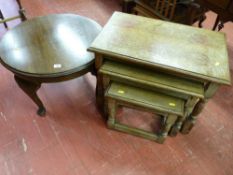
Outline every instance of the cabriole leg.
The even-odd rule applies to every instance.
[[[41,116],[44,116],[46,114],[46,110],[42,102],[39,98],[36,92],[37,92],[37,90],[41,87],[41,83],[33,82],[25,80],[15,75],[14,77],[16,82],[21,89],[36,103],[39,109],[38,108],[37,114]]]

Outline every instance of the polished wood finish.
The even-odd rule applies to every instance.
[[[142,87],[146,89],[150,86],[154,86],[152,90],[164,89],[160,92],[179,98],[182,98],[186,100],[184,109],[185,113],[183,117],[178,119],[170,132],[170,136],[175,136],[182,127],[182,133],[189,133],[192,127],[189,122],[194,123],[196,116],[200,113],[203,99],[207,100],[213,96],[217,89],[211,84],[224,84],[228,85],[231,83],[229,69],[228,57],[225,38],[224,34],[202,29],[195,28],[167,22],[116,12],[113,15],[103,30],[94,41],[89,49],[96,53],[96,68],[99,72],[97,80],[97,101],[101,107],[103,104],[103,94],[110,81],[118,81],[126,83],[129,85]],[[194,82],[195,86],[187,88],[192,92],[192,87],[201,87],[198,95],[194,94],[189,94],[183,90],[179,84],[180,78],[186,79],[186,81]],[[172,85],[175,86],[171,89],[169,83],[163,83],[168,80],[167,75],[173,77]],[[114,65],[106,71],[106,69],[109,65],[108,60]],[[159,76],[151,78],[150,75],[153,71],[154,75],[163,74]],[[117,66],[120,64],[114,62],[120,62],[125,66]],[[199,112],[192,113],[194,109]],[[186,86],[187,84],[183,82],[182,84]],[[193,33],[189,36],[187,33]],[[139,72],[136,67],[141,70]],[[135,66],[135,68],[130,67]]]
[[[55,82],[67,80],[77,77],[91,71],[93,72],[94,55],[91,53],[86,51],[90,44],[100,31],[101,30],[101,26],[88,18],[76,15],[68,14],[59,14],[57,15],[51,15],[35,18],[27,21],[19,25],[5,34],[2,39],[0,45],[0,52],[1,62],[4,66],[15,74],[17,82],[20,86],[36,103],[39,107],[39,114],[41,115],[45,114],[44,109],[42,111],[43,106],[38,98],[36,94],[37,86],[33,85],[48,82]],[[23,79],[27,81],[24,83]]]

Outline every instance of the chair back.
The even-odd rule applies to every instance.
[[[205,12],[208,10],[205,8],[203,8],[199,5],[193,0],[124,0],[124,2],[129,2],[132,4],[126,4],[127,9],[128,10],[123,12],[125,12],[152,18],[165,20],[167,21],[171,21],[184,24],[191,25],[197,21],[199,21],[199,27],[201,27],[201,23],[205,20]]]
[[[177,0],[155,0],[155,9],[158,14],[162,17],[169,19],[167,20],[172,20],[174,16],[176,5]]]

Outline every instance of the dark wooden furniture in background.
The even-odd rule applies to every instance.
[[[184,24],[191,25],[195,22],[199,20],[199,26],[201,26],[201,23],[204,21],[205,17],[205,9],[200,7],[200,6],[191,0],[139,0],[124,0],[123,7],[123,12],[130,13],[143,16],[148,17],[165,20],[167,21],[171,21]]]
[[[171,0],[132,0],[123,0],[123,6],[122,11],[128,13],[135,13],[143,16],[163,19],[185,24],[192,25],[194,22],[199,21],[199,27],[202,27],[202,23],[206,18],[205,12],[209,10],[213,11],[218,15],[212,30],[216,30],[216,29],[220,30],[224,27],[224,23],[229,21],[233,21],[233,0]],[[159,10],[158,7],[164,7]],[[167,9],[166,7],[167,4]]]
[[[95,52],[95,66],[98,71],[97,78],[97,102],[104,112],[104,95],[111,82],[120,82],[128,85],[158,92],[181,99],[185,100],[184,116],[178,118],[170,133],[173,137],[181,128],[181,132],[185,134],[189,133],[204,105],[214,94],[221,84],[229,85],[231,82],[225,34],[206,30],[167,22],[118,12],[115,12],[102,31],[90,46],[89,50]],[[115,65],[110,69],[106,70],[107,61]],[[135,100],[139,100],[137,96],[133,96]]]
[[[25,11],[22,6],[20,0],[16,0],[18,4],[19,8],[18,12],[19,14],[20,15],[8,18],[5,19],[3,14],[1,10],[0,11],[0,19],[3,19],[1,20],[0,21],[0,23],[3,23],[5,27],[5,28],[9,29],[8,28],[7,22],[10,21],[20,18],[22,20],[20,21],[25,21],[27,19],[25,13]]]
[[[213,28],[213,30],[216,30],[217,26],[219,31],[220,30],[224,27],[224,23],[228,22],[229,21],[233,21],[233,0],[194,0],[203,7],[208,9],[214,12],[218,15],[214,25]]]
[[[94,21],[88,18],[76,15],[68,14],[61,14],[57,15],[51,15],[35,18],[22,23],[13,29],[7,32],[3,37],[0,43],[0,60],[3,65],[13,73],[16,81],[20,88],[37,104],[39,108],[37,113],[40,115],[45,115],[46,110],[43,104],[37,95],[36,91],[40,88],[41,83],[56,82],[67,80],[80,76],[88,72],[93,71],[94,67],[94,55],[86,50],[101,30],[101,26]]]

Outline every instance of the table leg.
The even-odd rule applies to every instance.
[[[224,29],[224,22],[222,21],[221,20],[218,26],[218,31],[220,31],[223,27]]]
[[[25,10],[24,10],[20,1],[21,0],[16,0],[18,4],[19,8],[19,13],[22,21],[25,21],[27,19],[25,14]]]
[[[184,117],[183,116],[179,116],[177,120],[173,126],[172,126],[170,131],[169,132],[169,136],[173,137],[177,135],[179,132],[181,128],[183,120],[184,120]]]
[[[96,90],[96,97],[97,105],[99,108],[103,107],[104,101],[104,94],[103,83],[103,79],[102,75],[98,74],[100,75],[97,75],[97,79]]]
[[[43,104],[39,98],[36,92],[40,88],[41,84],[41,83],[34,82],[25,80],[15,75],[14,77],[16,82],[21,89],[37,104],[38,108],[37,114],[41,116],[44,116],[46,114],[46,110]]]
[[[179,133],[186,118],[186,117],[190,116],[190,115],[193,111],[195,107],[200,100],[199,98],[195,97],[191,97],[186,101],[185,106],[185,112],[183,116],[179,116],[177,120],[169,132],[169,135],[173,137],[177,135]],[[196,115],[198,115],[197,113]]]
[[[203,14],[200,18],[200,20],[198,24],[198,25],[201,29],[203,27],[202,24],[206,19],[207,18],[205,14]]]
[[[128,13],[132,13],[132,10],[135,5],[135,4],[134,0],[123,0],[122,8],[122,12]]]
[[[25,14],[25,10],[24,9],[20,9],[19,12],[20,17],[22,22],[27,20],[27,18]]]
[[[200,114],[208,100],[209,99],[214,95],[219,87],[219,84],[211,82],[210,82],[205,85],[205,99],[203,99],[197,103],[198,104],[194,107],[193,111],[185,121],[184,122],[181,131],[182,134],[188,134],[190,132],[194,125],[199,114]]]
[[[104,94],[103,79],[103,75],[99,73],[98,72],[98,71],[102,65],[103,63],[103,56],[100,54],[95,54],[95,68],[97,75],[96,93],[96,100],[98,109],[100,109],[100,111],[103,115],[104,117]]]
[[[169,132],[171,128],[174,124],[176,121],[178,116],[170,114],[171,115],[168,115],[164,125],[161,130],[160,137],[159,135],[158,141],[159,143],[163,143],[168,134],[168,132]]]
[[[113,129],[114,129],[115,122],[115,118],[117,109],[116,101],[112,99],[108,99],[107,102],[107,107],[108,113],[107,111],[108,116],[107,121],[108,128]]]
[[[220,20],[219,15],[218,15],[216,19],[213,27],[212,30],[215,31],[218,25]]]
[[[207,101],[203,100],[199,102],[195,107],[191,115],[184,121],[181,131],[182,134],[188,134],[191,130],[195,124],[196,121],[199,114],[200,114],[204,107],[206,102]]]

